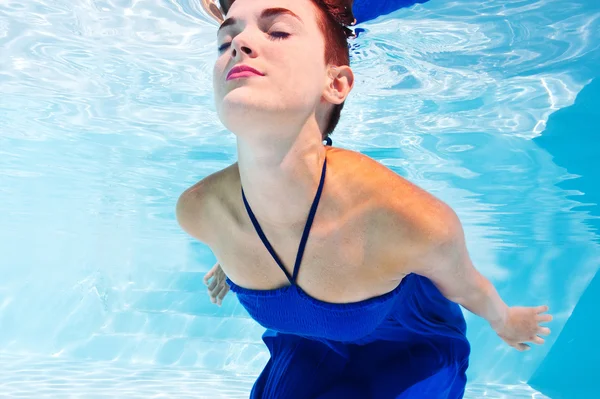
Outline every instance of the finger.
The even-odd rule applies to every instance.
[[[521,352],[526,351],[530,349],[530,346],[526,344],[522,343],[517,343],[519,344],[514,345],[514,348]]]
[[[212,303],[216,303],[216,299],[212,294],[211,292],[208,292],[209,298],[211,302]]]
[[[229,290],[229,288],[228,286],[224,286],[222,291],[219,294],[217,298],[217,305],[221,306],[223,301],[223,299],[227,294]]]
[[[216,279],[212,282],[211,283],[209,287],[209,291],[211,292],[211,295],[216,296],[217,294],[220,290],[222,286],[222,283],[218,281],[220,280]]]
[[[537,314],[541,313],[544,313],[548,311],[549,309],[550,308],[546,305],[542,305],[544,306],[539,306],[536,308],[535,309]]]
[[[536,320],[541,323],[545,322],[549,322],[553,320],[553,316],[548,314],[543,314],[545,315],[540,315],[536,316]]]
[[[542,338],[538,336],[535,337],[532,339],[534,340],[530,341],[538,345],[541,345],[545,343],[545,340]]]
[[[545,327],[540,327],[538,330],[537,334],[546,336],[550,335],[551,331],[549,328]]]
[[[204,284],[207,285],[208,285],[208,281],[214,274],[214,268],[205,274],[205,275],[203,279]]]
[[[220,293],[218,294],[218,298],[222,300],[227,294],[229,291],[229,286],[225,285],[224,285]]]
[[[220,285],[212,292],[212,296],[214,297],[216,302],[218,303],[219,299],[219,295],[220,295],[224,288],[224,286]]]
[[[209,295],[211,302],[216,304],[218,300],[218,298],[217,298],[220,291],[221,287],[216,287],[215,289],[211,290],[208,291],[208,295]]]
[[[216,278],[213,278],[208,287],[209,291],[213,291],[219,284],[221,280],[215,277]]]

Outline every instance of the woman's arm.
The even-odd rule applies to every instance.
[[[547,327],[543,327],[539,324],[551,320],[551,316],[543,313],[548,310],[548,306],[529,307],[510,307],[504,302],[491,282],[474,267],[467,251],[463,229],[458,217],[452,209],[443,203],[437,210],[439,218],[435,222],[435,226],[428,226],[423,229],[420,241],[414,248],[418,248],[420,253],[412,259],[417,259],[413,272],[428,278],[432,281],[446,298],[461,305],[473,313],[485,318],[504,341],[519,350],[526,350],[530,348],[525,342],[541,344],[545,341],[538,335],[547,335],[551,332]]]
[[[227,169],[223,169],[206,177],[182,193],[179,198],[176,205],[176,218],[181,228],[192,237],[209,246],[215,241],[218,234],[216,227],[222,225],[222,221],[221,213],[222,203],[221,182]]]

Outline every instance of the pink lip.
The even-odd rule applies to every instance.
[[[227,76],[226,80],[231,80],[239,78],[243,78],[253,76],[263,76],[265,75],[251,67],[244,65],[240,65],[232,68],[229,72]]]

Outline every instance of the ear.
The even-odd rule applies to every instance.
[[[223,14],[220,9],[214,2],[213,0],[201,0],[201,3],[203,8],[208,14],[210,16],[218,22],[220,23],[223,22],[224,18]]]
[[[354,75],[352,69],[348,66],[329,66],[329,71],[327,79],[327,85],[323,93],[323,98],[328,102],[334,104],[340,104],[344,102],[352,89],[354,84]]]

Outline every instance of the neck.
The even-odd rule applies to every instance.
[[[319,184],[322,168],[326,153],[326,149],[320,139],[320,133],[316,134],[315,130],[303,128],[298,135],[286,135],[276,140],[260,138],[255,139],[238,136],[237,144],[238,156],[238,164],[241,182],[247,200],[260,223],[276,227],[289,227],[304,224]]]

